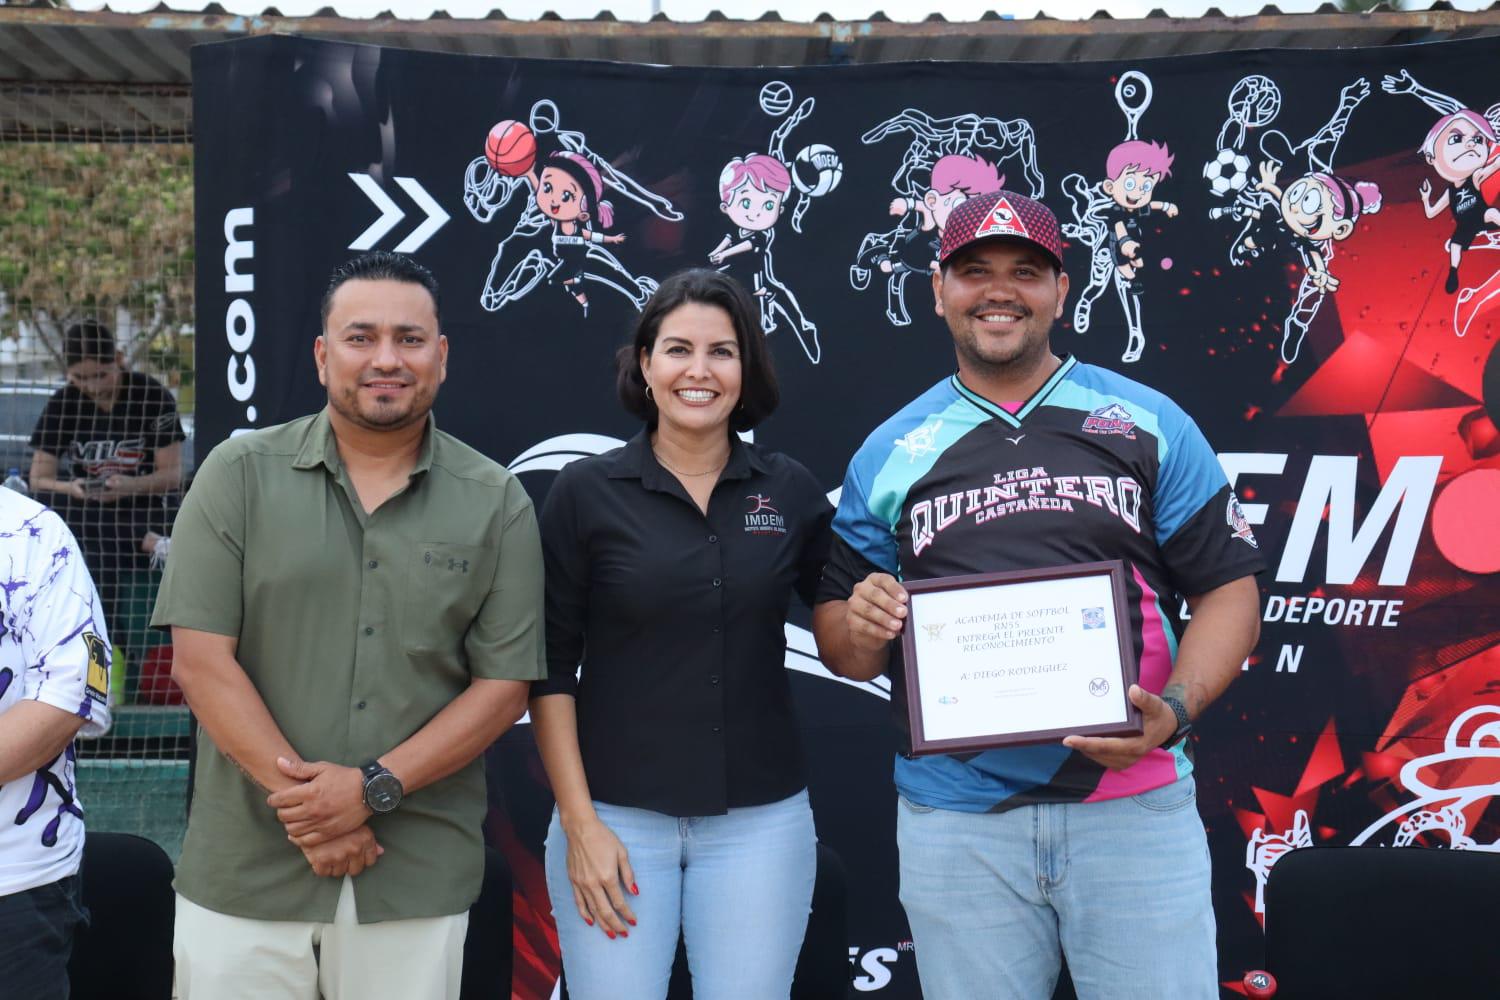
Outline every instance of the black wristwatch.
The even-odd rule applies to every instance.
[[[1186,707],[1181,700],[1170,694],[1161,698],[1172,710],[1178,723],[1174,732],[1159,746],[1163,749],[1170,749],[1183,741],[1188,736],[1192,729],[1192,722]]]
[[[376,760],[372,760],[360,766],[364,777],[363,793],[364,803],[376,814],[386,814],[395,810],[402,802],[404,795],[404,788],[400,780],[391,772]]]

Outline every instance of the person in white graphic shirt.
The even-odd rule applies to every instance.
[[[27,497],[0,488],[0,706],[0,928],[0,993],[30,1000],[52,1000],[69,996],[67,969],[75,926],[84,919],[78,873],[84,845],[83,811],[74,784],[76,735],[100,736],[110,725],[108,690],[110,650],[99,599],[74,538],[58,515]]]

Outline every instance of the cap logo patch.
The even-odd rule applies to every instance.
[[[1030,239],[1031,235],[1021,220],[1019,215],[1006,198],[1000,197],[985,220],[974,233],[974,239],[995,236],[1017,236]]]

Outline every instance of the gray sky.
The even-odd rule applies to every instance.
[[[256,14],[273,5],[290,17],[310,14],[323,6],[332,6],[343,16],[364,17],[388,10],[403,18],[423,19],[439,8],[456,17],[480,17],[496,8],[516,19],[532,19],[551,10],[566,18],[591,18],[606,9],[622,20],[645,20],[651,16],[654,1],[667,16],[678,21],[698,21],[715,9],[732,18],[755,18],[774,8],[785,20],[806,21],[826,12],[841,20],[862,20],[878,10],[895,20],[920,21],[936,9],[951,21],[976,20],[990,10],[1028,19],[1043,11],[1053,18],[1084,19],[1105,8],[1116,18],[1141,17],[1158,7],[1175,16],[1195,16],[1214,6],[1231,15],[1255,14],[1268,0],[1016,0],[1007,4],[1004,0],[792,0],[778,4],[775,0],[619,0],[613,4],[598,0],[219,0],[225,8],[236,14]],[[141,12],[154,8],[160,0],[110,0],[111,10]],[[1315,11],[1322,0],[1277,0],[1276,5],[1285,12]],[[167,0],[173,9],[195,10],[207,5],[205,0]],[[1459,10],[1477,10],[1488,6],[1491,0],[1454,0]],[[102,0],[79,0],[74,7],[87,10],[103,6]],[[1415,7],[1426,8],[1432,0],[1415,0]]]

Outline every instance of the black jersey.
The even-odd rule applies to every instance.
[[[185,439],[174,398],[162,384],[150,376],[126,370],[120,374],[116,399],[110,410],[103,410],[87,395],[71,384],[56,391],[47,403],[30,438],[31,447],[57,456],[63,477],[100,479],[115,474],[137,476],[155,472],[155,451]]]
[[[847,599],[854,584],[876,569],[910,581],[1122,559],[1126,569],[1130,636],[1134,644],[1141,687],[1158,694],[1170,674],[1176,652],[1174,595],[1193,596],[1264,568],[1256,540],[1212,449],[1191,419],[1167,397],[1121,375],[1067,358],[1044,386],[1013,415],[969,390],[955,375],[937,384],[872,433],[851,462],[834,522],[835,538],[818,599]],[[1058,743],[969,754],[897,758],[895,779],[901,794],[920,804],[963,811],[997,811],[1036,802],[1085,801],[1132,795],[1171,783],[1192,769],[1181,747],[1152,751],[1127,770],[1111,771]],[[900,718],[902,684],[893,679],[892,694]]]

